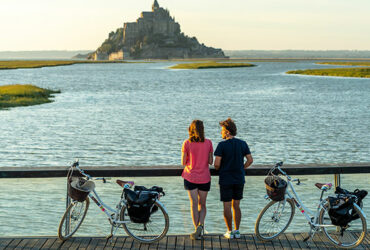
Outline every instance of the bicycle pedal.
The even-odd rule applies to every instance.
[[[107,241],[113,237],[113,234],[111,234],[107,236],[106,235],[106,239]]]

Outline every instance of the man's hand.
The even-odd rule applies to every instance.
[[[244,165],[244,169],[247,169],[251,164],[252,166],[253,160],[252,155],[250,154],[249,154],[245,156],[247,160]]]

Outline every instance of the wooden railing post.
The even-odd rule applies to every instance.
[[[339,186],[341,186],[341,178],[340,174],[334,174],[334,182],[335,188]]]
[[[69,182],[68,177],[67,179],[67,184],[66,199],[66,210],[67,210],[71,202],[71,200],[68,194]],[[65,220],[65,235],[68,235],[70,232],[69,217],[71,216],[67,215],[67,218]]]

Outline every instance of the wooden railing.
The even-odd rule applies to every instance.
[[[80,167],[85,170],[92,176],[101,177],[143,177],[166,176],[180,176],[182,172],[182,166],[115,166],[111,167],[107,166],[98,167],[84,166],[81,163]],[[336,186],[340,185],[340,174],[355,174],[370,173],[370,163],[344,163],[342,164],[284,164],[282,168],[290,175],[313,175],[334,174],[334,181]],[[43,178],[66,177],[68,167],[0,167],[0,178]],[[246,170],[246,175],[251,176],[265,176],[273,165],[253,165]],[[218,175],[218,171],[211,167],[211,175]]]

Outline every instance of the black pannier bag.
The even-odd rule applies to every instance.
[[[274,200],[275,201],[280,201],[284,200],[285,193],[287,186],[287,182],[283,179],[279,177],[274,175],[271,175],[266,177],[264,182],[265,182],[266,191],[270,199]]]
[[[329,210],[328,213],[332,223],[334,225],[342,227],[346,227],[351,220],[352,220],[353,206],[353,200],[352,198],[348,196],[339,195],[336,197],[328,197],[329,206]]]
[[[338,195],[349,195],[349,196],[353,195],[357,197],[357,201],[354,202],[362,209],[363,208],[363,204],[362,200],[367,196],[368,192],[365,190],[363,190],[355,189],[354,192],[349,192],[348,190],[337,187],[335,193]],[[352,220],[355,220],[359,218],[359,216],[354,210],[351,212]]]
[[[145,223],[149,222],[150,215],[158,210],[158,206],[154,205],[159,193],[164,193],[162,188],[155,186],[149,189],[143,186],[135,186],[134,191],[125,188],[125,197],[127,201],[127,208],[129,217],[132,222],[137,223]]]

